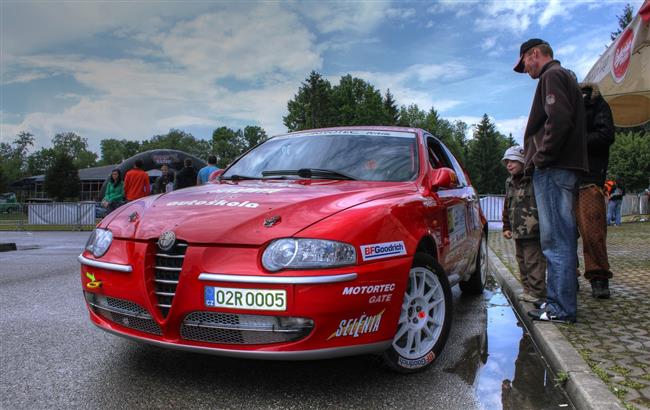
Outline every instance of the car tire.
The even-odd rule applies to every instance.
[[[446,274],[441,266],[430,255],[423,253],[416,253],[410,271],[396,332],[390,348],[383,354],[386,365],[392,369],[402,373],[411,373],[423,370],[431,365],[440,354],[444,347],[448,337],[452,320],[452,297],[451,290]]]
[[[479,248],[474,271],[468,280],[459,282],[459,286],[462,292],[467,294],[478,295],[483,293],[487,282],[488,270],[488,254],[487,237],[484,232],[481,237]]]

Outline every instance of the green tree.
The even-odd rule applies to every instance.
[[[8,192],[9,188],[9,182],[2,163],[0,163],[0,193]]]
[[[508,175],[507,171],[501,163],[502,154],[508,146],[508,139],[497,131],[495,126],[490,120],[487,114],[484,114],[480,123],[476,125],[472,139],[469,141],[468,156],[466,165],[470,174],[473,184],[480,193],[485,194],[491,193],[492,194],[503,193],[505,188],[505,181]]]
[[[399,114],[399,110],[393,96],[390,92],[390,89],[387,89],[386,93],[383,100],[384,120],[383,124],[393,126],[398,124],[400,119]]]
[[[615,142],[611,147],[608,174],[622,179],[628,193],[639,192],[648,187],[650,175],[650,133],[646,132],[631,132],[617,132]]]
[[[29,149],[34,143],[34,136],[28,132],[22,131],[16,135],[16,137],[12,143],[0,143],[0,163],[3,167],[6,179],[10,182],[16,181],[25,175],[27,171],[27,160]]]
[[[246,126],[243,131],[243,146],[242,151],[245,151],[268,139],[266,132],[261,127],[257,126]]]
[[[192,134],[176,129],[171,129],[167,134],[157,135],[153,137],[149,140],[142,143],[141,150],[144,151],[155,149],[169,149],[180,150],[196,156],[200,158],[205,158],[209,153],[211,149],[209,141],[195,138]]]
[[[403,105],[400,107],[399,120],[398,125],[405,127],[424,128],[426,124],[426,111],[420,110],[417,104],[411,104],[407,107]]]
[[[73,158],[64,151],[57,151],[53,165],[47,171],[45,176],[44,189],[48,196],[56,201],[75,200],[79,197],[80,185],[80,180],[78,174],[78,169],[75,165]]]
[[[287,104],[288,112],[287,116],[283,117],[283,122],[289,131],[297,131],[306,129],[327,127],[333,125],[332,118],[332,107],[331,98],[332,89],[331,84],[318,73],[314,71],[312,71],[306,81],[302,82],[297,94]]]
[[[618,29],[610,34],[611,41],[614,41],[633,20],[633,10],[632,6],[628,3],[624,7],[622,15],[617,15],[618,23]]]
[[[214,130],[212,137],[212,152],[217,158],[217,165],[221,168],[223,168],[229,164],[240,155],[245,147],[245,144],[243,134],[240,129],[236,131],[224,126]]]
[[[54,163],[57,152],[54,148],[42,148],[28,156],[27,161],[27,175],[40,175],[45,173]]]
[[[80,136],[73,132],[65,132],[63,133],[56,134],[52,141],[55,151],[64,153],[73,158],[76,168],[85,168],[95,166],[98,155],[88,149],[87,139]]]
[[[101,154],[101,158],[100,165],[106,165],[119,164],[124,160],[140,152],[142,147],[141,141],[132,141],[124,139],[119,140],[117,139],[104,139],[100,142]]]
[[[361,79],[353,77],[349,74],[341,77],[339,84],[332,88],[332,102],[335,112],[334,121],[337,126],[370,125],[382,125],[386,120],[382,97],[380,92],[369,83]]]

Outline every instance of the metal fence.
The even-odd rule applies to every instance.
[[[0,229],[26,230],[31,229],[47,229],[53,227],[64,230],[76,230],[89,229],[95,226],[97,221],[97,204],[94,202],[48,202],[44,203],[0,203]]]
[[[621,208],[621,216],[640,215],[645,215],[650,213],[648,201],[648,196],[644,194],[629,194],[624,196]],[[480,197],[480,202],[482,210],[488,222],[500,222],[502,219],[502,212],[504,201],[504,195],[488,195]]]

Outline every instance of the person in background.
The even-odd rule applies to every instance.
[[[621,207],[623,198],[625,194],[625,189],[622,181],[620,178],[616,178],[615,182],[612,188],[609,199],[607,217],[607,224],[611,225],[615,224],[617,226],[621,226]]]
[[[547,262],[547,300],[539,308],[528,311],[528,315],[535,320],[550,321],[575,322],[577,318],[577,282],[576,278],[577,254],[577,227],[575,211],[579,174],[588,170],[585,111],[582,93],[575,79],[553,56],[553,50],[545,40],[531,39],[521,44],[518,62],[513,69],[520,73],[526,72],[531,78],[538,80],[524,136],[525,174],[532,175],[539,217],[540,243]]]
[[[503,236],[507,239],[515,238],[516,259],[519,267],[521,281],[524,292],[518,296],[519,300],[531,303],[544,301],[546,294],[546,285],[545,281],[546,269],[546,260],[542,252],[539,237],[539,225],[537,208],[533,186],[532,178],[524,174],[524,165],[523,148],[519,146],[513,146],[506,151],[502,160],[510,175],[506,182],[506,192],[502,216],[503,224]]]
[[[161,165],[161,175],[155,182],[153,188],[153,193],[158,194],[162,193],[169,192],[174,189],[173,188],[174,174],[167,165]]]
[[[104,199],[103,197],[102,202],[102,206],[107,209],[107,213],[109,213],[116,209],[124,203],[124,184],[122,180],[121,173],[119,169],[114,169],[111,173],[111,178],[109,182],[106,187]]]
[[[197,181],[197,173],[193,167],[192,161],[189,157],[184,160],[184,168],[179,171],[176,175],[175,180],[175,189],[180,189],[188,187],[195,186]]]
[[[219,169],[216,165],[217,160],[216,156],[212,155],[208,157],[208,165],[200,169],[197,176],[197,185],[206,184],[209,180],[210,175],[215,171]]]
[[[134,167],[130,170],[126,172],[124,183],[124,188],[125,196],[127,201],[132,201],[149,195],[151,190],[150,188],[149,177],[147,173],[142,169],[143,165],[143,161],[140,159],[136,159],[134,163]]]
[[[606,241],[607,232],[606,197],[604,189],[609,159],[610,146],[614,143],[615,131],[611,109],[600,93],[597,84],[581,84],[585,107],[587,134],[588,159],[589,169],[580,176],[576,215],[577,222],[582,241],[585,266],[584,278],[590,281],[593,297],[605,299],[610,297],[609,280],[613,277],[608,260]]]

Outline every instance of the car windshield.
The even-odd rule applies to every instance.
[[[341,131],[316,131],[275,137],[257,147],[241,158],[223,174],[222,178],[227,179],[263,178],[301,178],[305,177],[335,179],[350,179],[372,181],[407,181],[415,178],[418,168],[418,161],[416,135],[410,132],[384,131],[343,130]]]

